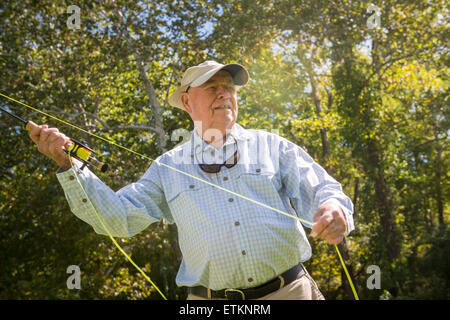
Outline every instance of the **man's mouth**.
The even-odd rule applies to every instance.
[[[222,110],[228,110],[226,109],[230,110],[232,109],[231,106],[218,106],[212,109],[215,110],[220,110],[224,109]]]

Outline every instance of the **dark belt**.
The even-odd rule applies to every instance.
[[[306,272],[302,264],[300,263],[273,279],[259,286],[245,289],[224,289],[215,291],[205,287],[199,286],[189,288],[189,293],[198,296],[209,299],[214,298],[224,298],[230,300],[236,300],[257,299],[275,291],[283,287],[298,278]]]

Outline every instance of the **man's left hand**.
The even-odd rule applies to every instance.
[[[347,230],[346,220],[342,208],[338,204],[333,201],[328,201],[319,206],[313,218],[313,222],[314,222],[311,234],[312,237],[316,239],[323,239],[327,242],[331,244],[339,244],[343,239],[346,234]]]

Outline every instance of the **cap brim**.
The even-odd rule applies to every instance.
[[[249,79],[249,75],[247,70],[246,69],[246,68],[239,64],[233,63],[232,64],[228,64],[224,66],[221,70],[225,70],[229,72],[231,75],[233,79],[234,84],[241,86],[242,86],[246,85]]]
[[[249,76],[247,71],[242,65],[233,63],[222,66],[219,66],[207,72],[198,78],[189,85],[193,87],[197,87],[201,85],[207,81],[219,71],[222,70],[229,72],[232,78],[235,85],[243,86],[248,82]]]

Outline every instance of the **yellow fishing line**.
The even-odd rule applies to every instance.
[[[102,226],[106,231],[108,235],[112,241],[119,250],[129,261],[144,277],[147,281],[151,283],[151,284],[163,298],[163,299],[168,300],[165,296],[161,291],[145,273],[132,259],[121,247],[116,241],[109,230],[104,223],[96,209],[93,205],[91,201],[89,201],[89,202]],[[82,185],[80,181],[79,180],[78,175],[75,175],[76,179],[84,194],[87,200],[89,198]],[[74,165],[73,167],[72,159],[69,152],[69,158],[71,165],[71,167],[75,170]]]
[[[343,260],[337,245],[334,245],[338,255],[341,263],[343,267],[344,271],[346,275],[352,290],[353,294],[355,298],[355,300],[359,300],[357,293],[350,276]]]
[[[298,220],[313,227],[314,223],[308,221],[275,208],[272,207],[258,201],[254,200],[212,183],[175,168],[161,162],[160,164],[187,176],[232,194],[259,205],[277,212],[284,215]],[[0,95],[8,99],[31,109],[47,116],[60,122],[66,124],[83,132],[116,146],[153,162],[154,159],[118,144],[111,140],[106,139],[93,133],[87,131],[74,125],[26,104],[0,93]],[[100,221],[110,236],[114,243],[119,249],[129,260],[161,294],[165,298],[160,291],[148,277],[131,259],[116,242],[104,225],[97,212],[94,207],[94,209]],[[335,247],[337,251],[342,265],[346,274],[353,291],[356,300],[359,300],[348,272],[336,244]],[[84,191],[83,187],[81,186]]]

